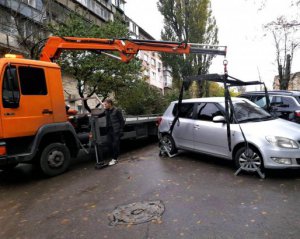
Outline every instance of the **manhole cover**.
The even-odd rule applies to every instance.
[[[164,205],[163,205],[162,201],[158,200],[159,201],[148,201],[132,203],[127,205],[122,205],[115,208],[110,216],[109,215],[110,225],[112,226],[120,224],[138,224],[143,223],[154,220],[159,220],[161,217],[165,209]]]

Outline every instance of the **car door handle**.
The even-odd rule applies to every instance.
[[[53,111],[48,109],[43,109],[42,114],[53,114]]]

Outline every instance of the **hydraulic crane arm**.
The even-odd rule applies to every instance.
[[[207,45],[187,43],[176,42],[160,41],[144,40],[124,39],[110,39],[88,38],[66,37],[59,37],[53,36],[49,37],[42,51],[40,56],[40,60],[45,61],[52,61],[58,58],[63,50],[88,50],[100,52],[104,52],[108,51],[115,52],[119,52],[120,58],[123,62],[129,62],[140,50],[145,51],[152,51],[169,53],[182,54],[198,53],[199,54],[222,55],[226,56],[226,47],[224,46]]]

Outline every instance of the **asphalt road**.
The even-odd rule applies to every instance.
[[[28,165],[21,165],[9,173],[0,171],[0,239],[26,238],[30,239],[57,238],[75,239],[80,238],[144,239],[193,238],[267,238],[274,239],[299,238],[300,232],[300,171],[270,171],[264,181],[256,175],[243,173],[238,176],[234,176],[234,170],[231,164],[223,160],[195,154],[183,153],[172,159],[158,157],[158,149],[156,143],[145,143],[141,144],[135,142],[123,146],[120,162],[116,165],[99,170],[94,170],[94,161],[84,156],[80,157],[65,174],[52,178],[44,178],[32,167]],[[110,219],[113,211],[117,206],[158,199],[165,205],[165,210],[160,219],[136,225],[127,224],[121,225],[110,225]]]

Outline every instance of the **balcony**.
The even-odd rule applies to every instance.
[[[172,83],[170,82],[164,82],[164,88],[172,88]]]
[[[43,12],[24,3],[19,0],[0,0],[0,5],[1,5],[14,11],[24,16],[29,19],[38,23],[43,23],[44,19],[45,21],[45,16],[43,16]]]

